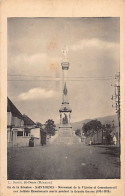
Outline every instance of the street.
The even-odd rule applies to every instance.
[[[18,147],[8,148],[8,180],[32,180],[63,179],[109,179],[120,178],[120,167],[119,152],[119,148],[114,146],[87,146],[82,143],[72,144],[70,145],[61,143],[59,144],[53,142],[48,144],[44,146],[30,147],[24,147],[16,148]]]

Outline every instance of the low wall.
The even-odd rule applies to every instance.
[[[29,141],[30,137],[28,136],[25,137],[21,136],[17,136],[16,140],[13,141],[13,146],[21,147],[24,146],[29,146]]]
[[[38,146],[41,145],[40,140],[39,138],[34,138],[34,146]]]
[[[17,140],[14,140],[12,146],[22,147],[27,146],[28,148],[29,144],[29,139],[32,137],[28,136],[24,137],[26,136],[22,137],[24,136],[19,136],[15,139]],[[36,146],[40,145],[40,139],[38,138],[34,138],[34,146]]]
[[[88,144],[90,143],[90,140],[92,144],[102,144],[103,142],[103,134],[101,130],[99,131],[98,132],[93,134],[94,135],[90,137],[86,137],[86,139],[85,143]]]

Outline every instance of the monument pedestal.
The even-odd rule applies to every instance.
[[[59,129],[57,143],[70,144],[78,143],[78,139],[76,138],[78,138],[75,134],[74,136],[74,132],[71,126],[72,125],[66,124],[68,125],[63,126],[65,125],[61,125]]]
[[[72,128],[68,127],[69,128],[64,127],[60,127],[59,132],[59,136],[62,137],[72,137],[73,133]]]
[[[58,132],[58,138],[56,139],[56,143],[60,144],[61,143],[67,145],[69,145],[79,143],[79,137],[75,135],[73,129],[72,128],[68,128],[64,127],[66,128],[62,127],[64,128],[60,128]]]

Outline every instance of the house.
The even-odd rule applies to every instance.
[[[24,114],[23,116],[24,126],[24,136],[30,136],[31,129],[34,129],[36,127],[36,123],[33,122],[28,116]]]
[[[8,147],[17,146],[19,147],[24,146],[29,146],[29,141],[31,137],[31,135],[34,139],[34,146],[39,145],[41,145],[41,141],[40,128],[38,128],[34,122],[26,115],[24,114],[23,116],[21,113],[17,108],[8,97],[7,100],[7,137]]]
[[[17,108],[8,97],[7,99],[7,138],[8,146],[13,146],[13,145],[16,140],[18,136],[24,136],[24,122],[23,117],[21,113]]]
[[[24,114],[23,116],[24,124],[24,137],[28,137],[29,135],[30,139],[32,136],[34,139],[34,146],[41,145],[41,141],[40,128],[39,128],[35,125],[37,124],[33,122],[28,116]]]
[[[25,142],[26,140],[25,146],[28,146],[29,144],[29,140],[32,136],[34,139],[34,146],[42,145],[41,144],[41,134],[40,129],[41,128],[37,127],[36,123],[32,120],[28,116],[24,114],[23,116],[24,126],[24,134]]]

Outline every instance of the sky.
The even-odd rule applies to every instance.
[[[114,77],[117,72],[119,72],[120,66],[120,21],[118,17],[108,18],[74,18],[8,18],[8,55],[7,59],[8,63],[8,96],[20,111],[22,114],[26,114],[35,122],[45,123],[47,119],[52,119],[57,123],[59,123],[59,108],[61,107],[62,97],[62,83],[61,79],[62,75],[61,63],[63,59],[62,51],[66,44],[68,48],[68,59],[70,66],[67,75],[67,84],[69,101],[72,112],[71,122],[75,122],[83,120],[106,116],[115,114],[115,110],[112,106],[111,96],[114,92],[114,89],[111,85],[115,83]]]

